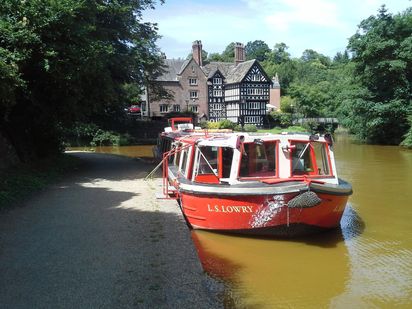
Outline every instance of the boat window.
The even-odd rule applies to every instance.
[[[241,159],[240,170],[239,177],[265,177],[276,176],[276,142],[264,142],[263,144],[249,143],[245,143]]]
[[[186,174],[186,170],[188,155],[188,150],[186,149],[182,151],[181,156],[181,165],[180,170],[185,176]]]
[[[233,157],[233,148],[227,147],[222,147],[222,178],[229,178],[230,176],[231,169]]]
[[[180,162],[180,158],[181,152],[180,148],[181,146],[182,145],[178,144],[175,146],[176,150],[174,157],[174,164],[178,166]]]
[[[218,175],[218,147],[209,147],[201,146],[203,147],[199,147],[199,162],[198,175],[205,174],[213,174]]]
[[[327,152],[327,145],[324,143],[315,142],[317,143],[312,143],[313,148],[314,150],[316,161],[317,171],[318,175],[330,175],[330,170],[328,157]]]
[[[229,178],[233,157],[233,149],[228,147],[206,146],[198,146],[197,172],[195,178],[195,182],[214,183],[219,183],[220,178]]]
[[[316,142],[292,142],[292,145],[296,146],[292,153],[292,175],[330,175],[330,169],[326,147],[326,143]]]

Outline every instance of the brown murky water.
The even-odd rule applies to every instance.
[[[98,153],[108,153],[127,156],[130,157],[153,157],[152,148],[153,150],[153,145],[139,145],[135,146],[125,146],[115,147],[110,146],[90,147],[72,147],[68,149],[74,151],[78,150],[83,151],[94,151]]]
[[[338,136],[335,146],[335,154],[340,177],[352,183],[354,194],[350,197],[348,206],[338,230],[302,239],[288,240],[262,239],[230,236],[193,230],[192,236],[197,248],[204,269],[212,276],[223,280],[228,283],[228,290],[224,297],[226,308],[412,308],[412,152],[395,147],[361,145],[353,144],[346,136]],[[95,151],[110,152],[132,156],[151,156],[151,145],[115,148],[103,146]]]

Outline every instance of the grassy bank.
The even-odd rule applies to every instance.
[[[284,132],[297,133],[304,132],[308,132],[308,130],[300,126],[289,126],[291,127],[283,128],[277,127],[270,129],[260,129],[259,132],[266,133],[266,132],[269,133],[278,134]]]
[[[5,170],[0,170],[0,209],[13,206],[16,203],[27,197],[31,194],[44,188],[64,175],[64,174],[73,169],[80,164],[79,160],[77,158],[67,155],[62,154],[61,156],[31,163],[29,164],[21,164]]]

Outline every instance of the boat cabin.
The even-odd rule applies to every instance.
[[[285,134],[259,134],[238,133],[209,136],[190,136],[178,138],[173,144],[175,148],[174,155],[169,157],[169,164],[176,177],[183,177],[192,182],[210,184],[238,184],[243,182],[258,181],[269,183],[274,183],[289,180],[297,180],[305,178],[321,179],[326,182],[337,183],[336,171],[331,148],[331,138],[320,137],[316,135],[296,134],[291,135]]]

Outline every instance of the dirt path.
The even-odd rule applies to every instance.
[[[159,201],[153,196],[158,190],[159,180],[145,183],[142,179],[152,167],[145,163],[127,158],[93,153],[75,153],[86,162],[70,179],[55,185],[34,197],[22,206],[5,213],[0,213],[0,308],[217,308],[221,307],[217,296],[223,288],[203,273],[187,228],[175,201]]]

